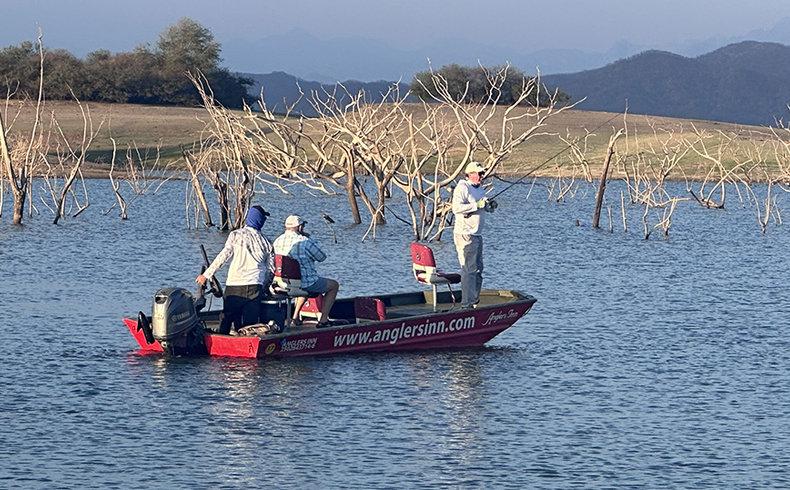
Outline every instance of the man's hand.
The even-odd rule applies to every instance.
[[[205,276],[202,274],[201,274],[196,278],[195,282],[201,285],[201,286],[205,284],[207,280],[206,276]]]
[[[478,209],[482,209],[485,208],[488,201],[488,197],[484,197],[477,201],[477,205]]]

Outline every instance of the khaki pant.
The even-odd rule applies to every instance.
[[[461,270],[462,298],[462,307],[468,308],[478,303],[482,284],[483,260],[482,256],[483,252],[483,245],[482,236],[478,235],[473,235],[453,234]]]

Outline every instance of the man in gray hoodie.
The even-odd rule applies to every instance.
[[[484,168],[479,162],[470,162],[465,169],[466,178],[457,185],[453,193],[452,210],[455,217],[454,234],[454,241],[458,255],[461,268],[462,299],[461,304],[462,308],[473,308],[478,304],[482,283],[483,261],[482,255],[483,251],[482,231],[484,223],[484,211],[492,211],[493,207],[489,205],[485,190],[482,186]]]

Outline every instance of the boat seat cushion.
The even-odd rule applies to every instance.
[[[417,272],[416,276],[419,281],[426,284],[456,284],[461,282],[461,278],[460,274],[454,273],[446,273],[434,270],[432,274],[422,273]]]
[[[354,299],[354,314],[357,319],[361,319],[381,321],[386,319],[386,308],[384,304],[380,299],[369,297],[359,297]]]
[[[414,276],[420,283],[432,285],[441,284],[456,284],[461,282],[461,278],[460,274],[443,272],[437,269],[436,262],[431,248],[427,246],[415,242],[411,244],[412,267]]]

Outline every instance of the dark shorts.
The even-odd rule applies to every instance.
[[[327,279],[323,277],[319,277],[317,281],[312,284],[308,287],[302,287],[302,289],[311,293],[322,293],[326,292],[328,288],[328,284]]]
[[[238,329],[244,326],[254,324],[260,322],[260,302],[263,296],[264,289],[262,285],[245,285],[243,286],[226,286],[224,293],[223,304],[223,317],[220,327],[220,333],[228,333],[232,323],[238,331]]]

